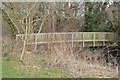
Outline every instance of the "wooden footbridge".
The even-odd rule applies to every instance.
[[[25,36],[27,36],[27,44],[38,44],[53,43],[61,43],[65,42],[76,43],[82,43],[80,44],[84,47],[91,46],[105,46],[109,44],[110,42],[114,42],[116,40],[116,36],[115,33],[109,32],[59,32],[55,33],[43,33],[27,34],[28,35],[24,34],[20,34],[16,35],[16,38],[17,40],[20,39],[23,41],[25,40]]]

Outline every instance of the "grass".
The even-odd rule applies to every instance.
[[[25,64],[27,65],[24,65],[18,60],[13,56],[11,56],[7,57],[7,58],[3,60],[2,65],[2,77],[5,78],[64,78],[68,76],[68,75],[62,72],[61,69],[55,68],[39,68],[39,69],[34,66],[41,66],[45,64],[46,64],[46,62],[43,58],[39,58],[36,60],[30,60]],[[32,67],[27,67],[27,66],[31,66]]]
[[[0,79],[2,76],[2,65],[0,65]],[[2,60],[0,55],[0,64],[2,64]]]
[[[47,65],[46,67],[47,62],[48,61],[41,56],[38,56],[38,55],[34,58],[30,59],[26,58],[24,60],[25,65],[21,63],[17,57],[13,55],[9,55],[11,56],[8,56],[4,58],[3,57],[2,64],[2,77],[5,78],[70,78],[74,76],[75,75],[73,75],[68,71],[69,73],[65,73],[67,72],[67,70],[64,71],[58,68],[51,67],[53,68],[48,68],[49,66]],[[116,78],[116,70],[108,70],[104,69],[94,68],[90,67],[92,68],[82,68],[84,69],[80,72],[83,74],[79,74],[84,78],[86,79],[84,80],[94,80],[93,77],[102,77],[100,76],[107,77],[113,77],[115,76]]]

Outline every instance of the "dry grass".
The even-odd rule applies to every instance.
[[[111,77],[118,77],[117,67],[115,68],[110,67],[109,65],[107,66],[103,55],[101,55],[102,51],[101,50],[97,50],[91,51],[88,49],[83,49],[79,43],[75,44],[74,43],[74,48],[72,47],[72,43],[61,43],[59,44],[48,44],[40,45],[38,49],[39,50],[38,53],[42,53],[39,55],[42,55],[45,59],[47,61],[47,65],[46,63],[45,67],[52,68],[59,68],[63,70],[64,71],[68,71],[72,76],[70,77],[86,77],[84,78],[93,77],[104,77],[102,78]],[[8,49],[11,49],[6,52],[6,53],[10,53],[9,52],[20,57],[22,49],[23,44],[21,43],[23,42],[17,43],[14,42],[14,44],[12,43],[8,45]],[[28,61],[36,58],[36,55],[33,53],[37,53],[34,50],[34,45],[28,45],[25,47],[27,47],[25,52],[24,59],[22,60],[26,60]],[[8,50],[5,48],[4,48],[5,49],[4,51]]]
[[[107,66],[104,58],[100,53],[101,50],[91,51],[87,49],[83,50],[79,44],[79,47],[76,47],[72,48],[71,43],[61,43],[59,44],[50,44],[42,45],[39,47],[43,49],[41,49],[41,54],[46,58],[48,62],[47,66],[50,67],[58,67],[64,70],[66,70],[72,74],[72,77],[104,77],[102,78],[111,77],[117,77],[118,72],[117,67],[113,69],[111,66]]]

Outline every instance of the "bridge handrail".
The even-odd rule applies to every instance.
[[[111,32],[57,32],[53,33],[38,33],[40,34],[36,33],[32,34],[27,34],[28,39],[32,40],[36,40],[38,42],[50,42],[55,41],[53,42],[57,41],[56,42],[58,41],[59,42],[62,41],[60,42],[69,41],[114,41],[115,39],[115,33]],[[17,34],[16,37],[16,38],[20,37],[23,41],[26,34]]]

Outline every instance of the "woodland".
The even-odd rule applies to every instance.
[[[0,15],[2,15],[2,77],[5,78],[118,78],[118,71],[120,52],[120,28],[119,24],[120,22],[119,18],[120,14],[120,3],[118,2],[114,2],[110,1],[106,2],[84,2],[80,1],[76,2],[72,2],[71,0],[70,1],[64,2],[2,2],[2,6]],[[74,43],[74,47],[71,46],[72,43],[66,42],[55,43],[39,44],[27,45],[28,39],[27,35],[22,42],[20,38],[16,40],[16,35],[23,34],[28,35],[32,34],[51,33],[60,33],[64,32],[66,33],[69,32],[73,33],[78,32],[108,32],[115,33],[116,35],[116,40],[113,42],[109,42],[109,45],[106,46],[84,47],[81,46],[81,43],[78,42]],[[37,50],[36,48],[35,46],[37,46]]]

